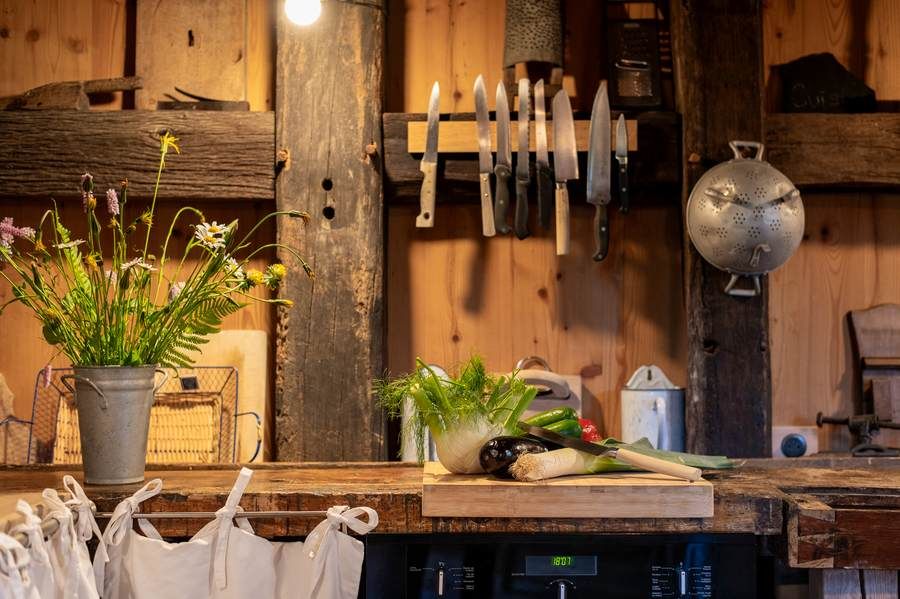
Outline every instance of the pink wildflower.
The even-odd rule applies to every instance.
[[[33,239],[35,235],[34,229],[27,227],[15,227],[12,217],[5,217],[0,222],[0,245],[8,249],[14,240],[21,237]]]
[[[108,189],[106,193],[107,205],[108,213],[111,215],[118,215],[120,211],[119,206],[119,201],[117,193],[114,189]]]

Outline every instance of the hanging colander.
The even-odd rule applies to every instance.
[[[694,187],[687,202],[686,213],[688,233],[698,252],[714,266],[733,275],[724,292],[738,296],[753,296],[760,293],[760,276],[783,265],[798,248],[804,232],[804,210],[799,191],[785,175],[763,160],[764,145],[757,142],[733,141],[729,144],[736,158],[712,168],[703,175]],[[735,288],[741,276],[751,277],[755,286],[751,289]],[[742,147],[756,150],[753,158],[743,158]]]

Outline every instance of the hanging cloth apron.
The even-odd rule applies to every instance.
[[[27,571],[30,560],[28,550],[24,547],[14,538],[0,531],[0,599],[41,599],[30,582]]]
[[[23,534],[28,540],[27,550],[30,561],[27,570],[30,587],[34,589],[35,596],[47,599],[53,599],[56,595],[56,589],[52,565],[41,527],[41,519],[35,514],[31,505],[20,498],[17,502],[17,512],[23,517],[23,521],[10,529],[10,535]]]
[[[171,543],[165,542],[148,521],[139,518],[139,525],[144,536],[132,530],[133,514],[139,510],[140,503],[160,492],[162,481],[155,480],[118,505],[103,535],[109,547],[106,557],[95,557],[94,570],[104,589],[104,599],[245,599],[269,599],[273,597],[275,583],[272,546],[270,542],[255,535],[247,520],[240,518],[240,499],[252,475],[252,470],[243,468],[223,507],[216,512],[216,519],[210,522],[187,542]]]
[[[275,553],[276,599],[357,599],[364,554],[364,543],[339,530],[342,524],[358,534],[366,534],[378,525],[377,511],[367,507],[349,508],[345,505],[328,508],[326,519],[315,527],[304,542],[274,543]],[[359,519],[366,514],[366,521]]]
[[[106,548],[93,514],[94,505],[86,496],[82,488],[72,476],[66,475],[63,480],[63,486],[70,495],[70,499],[63,501],[55,489],[45,489],[43,493],[43,502],[49,508],[45,518],[55,518],[59,524],[59,530],[51,535],[47,545],[54,576],[56,590],[55,599],[97,599],[99,596],[90,559],[87,543],[94,535],[98,538],[97,555],[106,556]],[[77,512],[77,523],[72,515]]]

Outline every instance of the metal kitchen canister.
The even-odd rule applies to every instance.
[[[637,369],[621,392],[621,417],[622,441],[633,442],[645,437],[658,449],[673,451],[685,451],[685,427],[684,420],[685,400],[684,389],[678,387],[669,380],[659,367],[652,365],[644,365]]]

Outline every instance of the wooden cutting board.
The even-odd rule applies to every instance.
[[[437,462],[427,462],[424,468],[422,510],[426,517],[558,518],[707,518],[713,516],[713,484],[702,479],[693,483],[654,473],[617,473],[564,477],[533,483],[503,480],[486,475],[465,475],[451,474]]]

